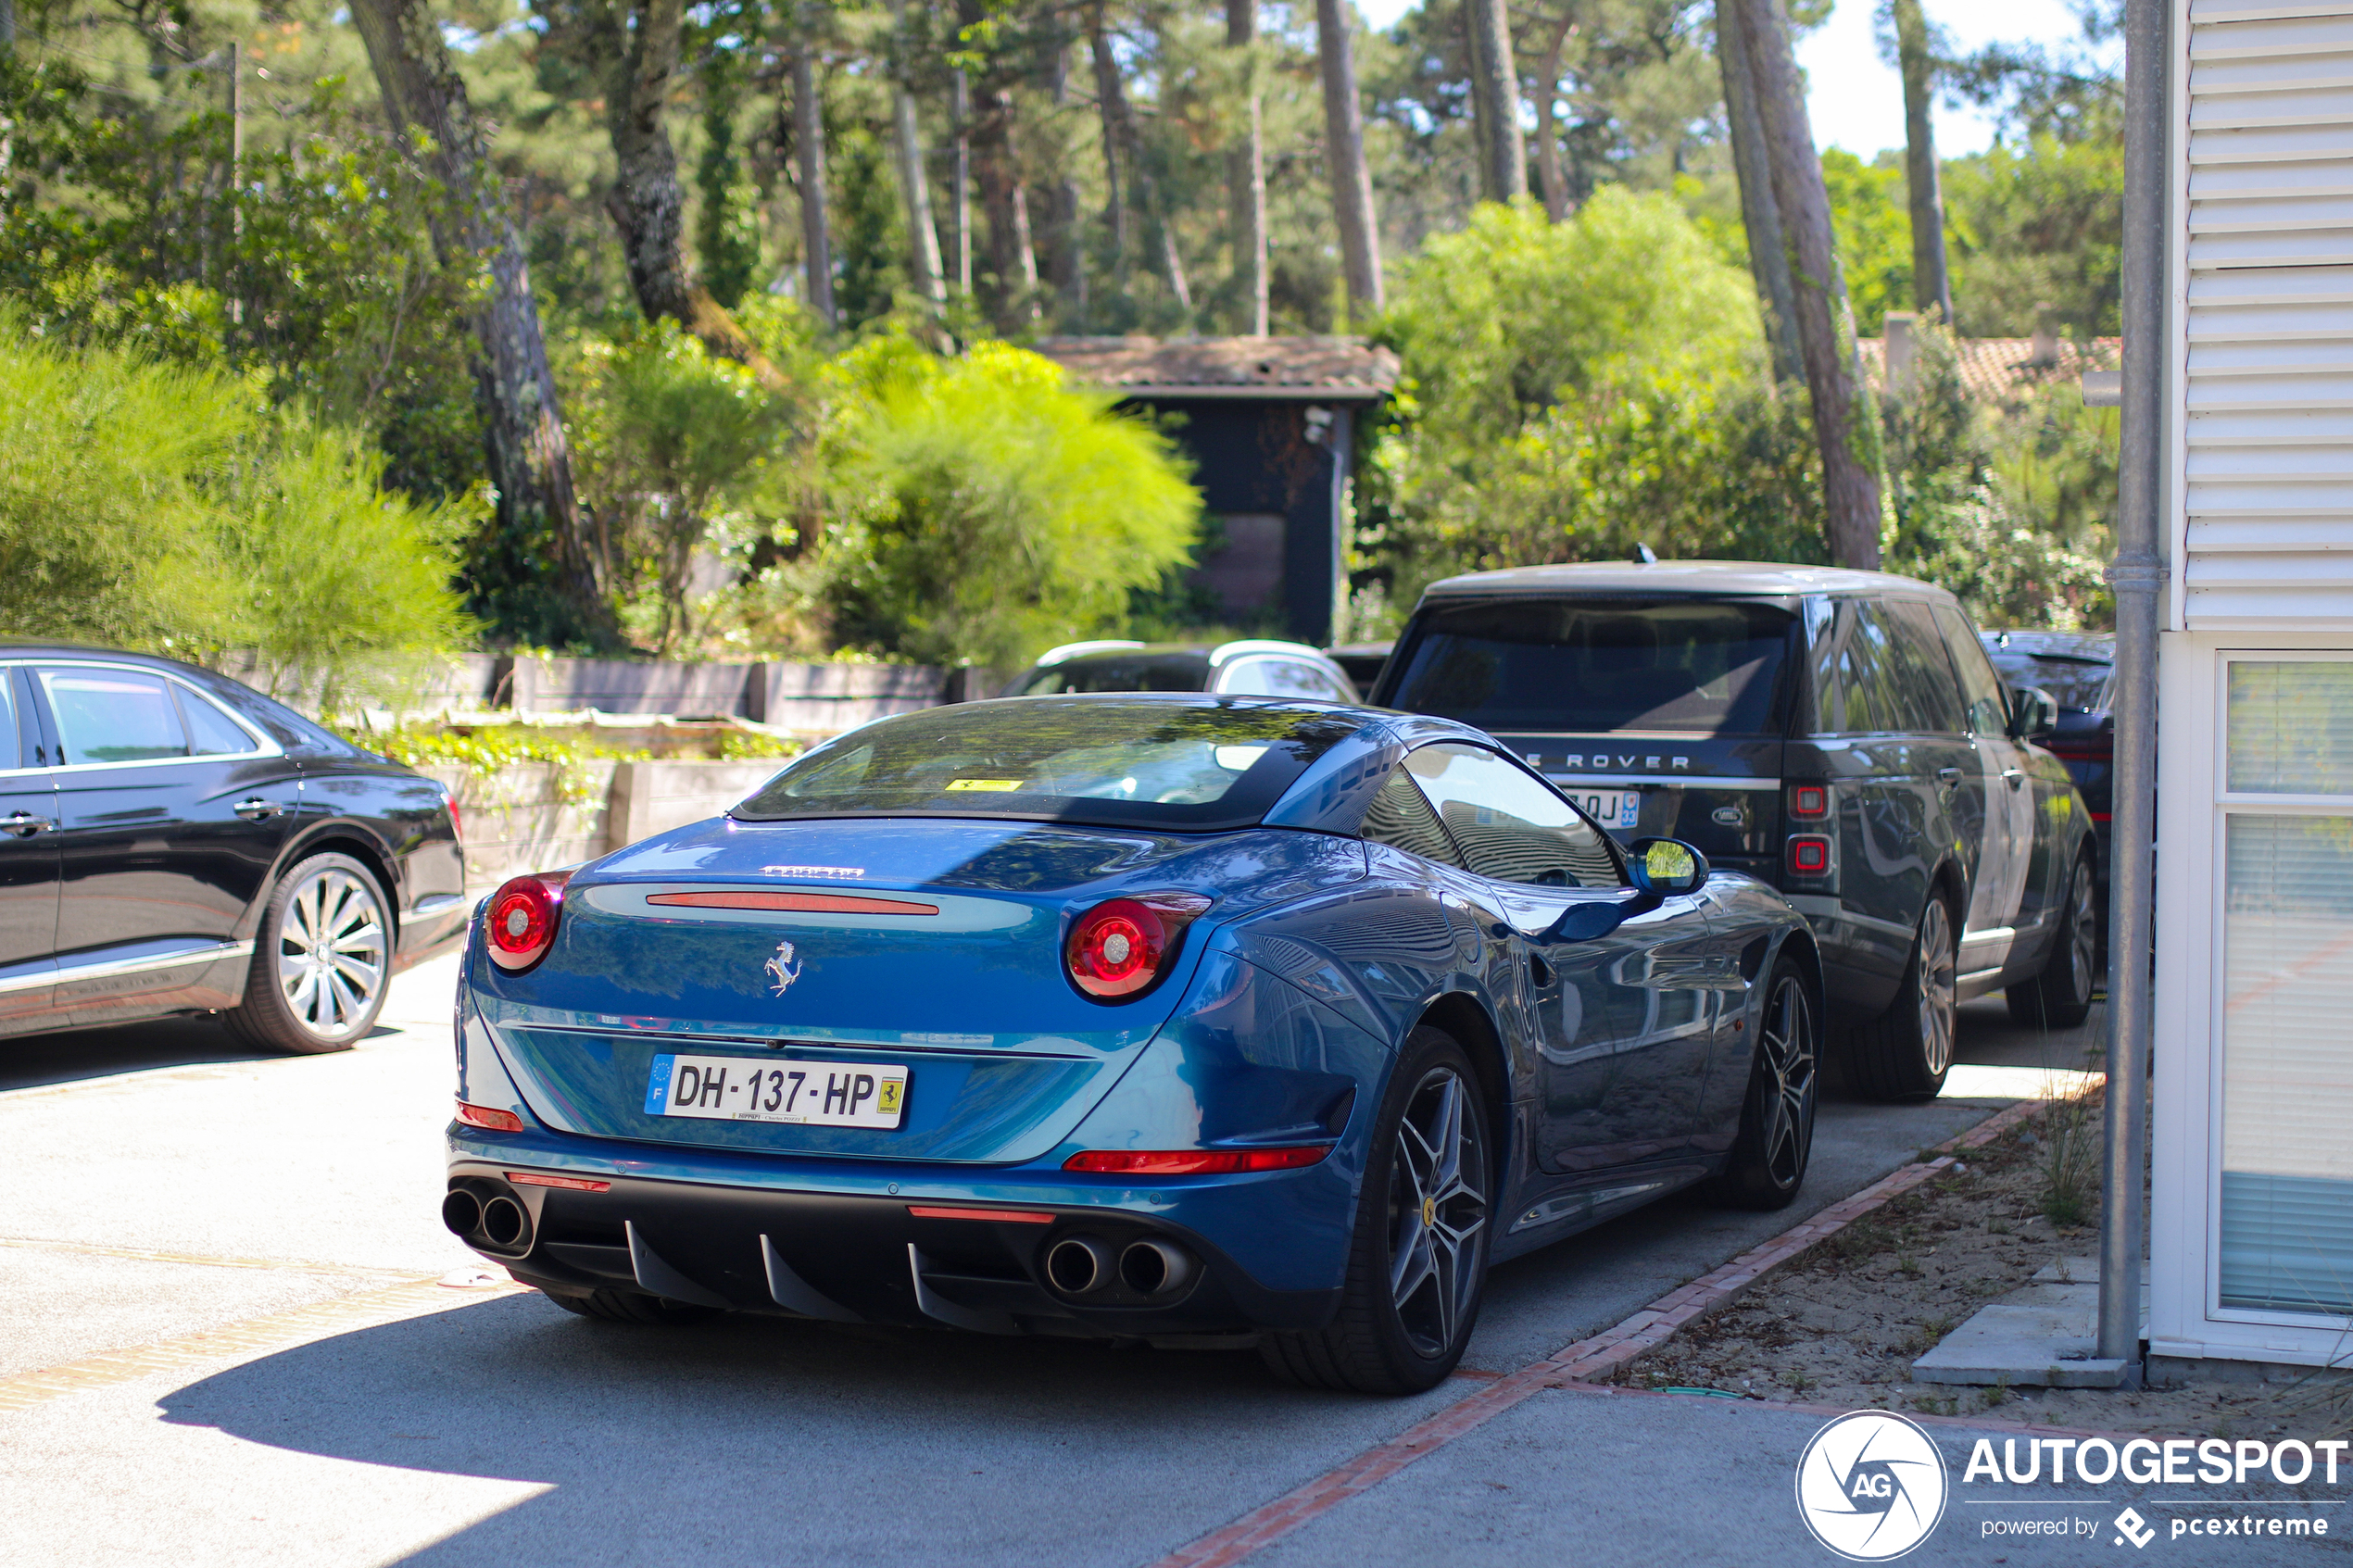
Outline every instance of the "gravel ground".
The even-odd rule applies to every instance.
[[[2229,1384],[2123,1391],[2006,1388],[1969,1389],[1915,1383],[1910,1363],[1982,1306],[2020,1287],[2048,1264],[2096,1255],[2099,1210],[2095,1189],[2103,1119],[2096,1102],[2057,1103],[2044,1118],[1968,1155],[1964,1163],[1865,1217],[1629,1368],[1620,1381],[1634,1387],[1696,1387],[1842,1409],[1879,1407],[1947,1415],[1986,1414],[2075,1428],[2236,1437],[2292,1430],[2300,1436],[2353,1433],[2353,1384],[2341,1375],[2282,1384]],[[2084,1191],[2074,1211],[2052,1200],[2055,1173],[2079,1160]]]

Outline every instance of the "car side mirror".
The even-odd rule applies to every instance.
[[[1705,885],[1711,869],[1704,854],[1687,843],[1668,838],[1654,837],[1636,840],[1630,847],[1629,867],[1635,885],[1642,892],[1658,897],[1693,893]]]
[[[2055,732],[2057,721],[2057,705],[2049,693],[2039,687],[2021,687],[2014,691],[2013,716],[2010,732],[2012,737],[2032,741],[2044,739]]]

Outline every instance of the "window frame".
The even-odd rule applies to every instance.
[[[64,738],[41,672],[44,670],[92,670],[141,675],[162,681],[179,701],[191,695],[209,704],[256,743],[253,749],[241,753],[192,755],[113,761],[65,762],[10,771],[57,775],[98,771],[177,766],[211,762],[249,761],[285,756],[285,749],[274,739],[188,681],[170,671],[127,661],[21,657],[7,667],[25,671],[25,684],[39,705],[39,722],[46,736],[63,751]]]

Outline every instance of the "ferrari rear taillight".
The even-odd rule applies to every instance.
[[[1152,1175],[1227,1174],[1302,1168],[1320,1162],[1333,1148],[1329,1143],[1305,1146],[1234,1149],[1145,1150],[1089,1150],[1072,1155],[1063,1168],[1074,1172]]]
[[[486,949],[493,962],[507,972],[521,972],[537,963],[551,946],[560,918],[563,889],[571,875],[568,872],[528,874],[510,880],[495,892],[488,902],[485,922]]]
[[[1186,926],[1211,905],[1210,898],[1197,895],[1169,893],[1114,898],[1083,912],[1073,924],[1065,944],[1065,965],[1073,984],[1083,993],[1096,999],[1116,1001],[1140,995],[1155,985],[1173,960]]]

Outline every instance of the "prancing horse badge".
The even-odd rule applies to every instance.
[[[788,939],[780,943],[774,956],[769,959],[764,966],[765,972],[772,979],[774,995],[781,997],[800,978],[805,962],[797,959],[794,946]]]

